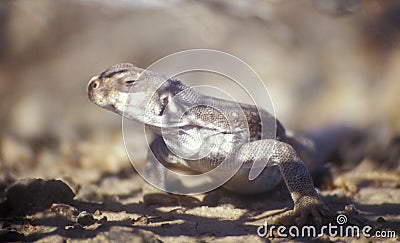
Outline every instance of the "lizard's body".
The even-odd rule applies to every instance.
[[[276,120],[275,125],[276,130],[271,133],[271,129],[263,130],[261,125],[275,120],[269,113],[254,106],[232,102],[204,95],[196,91],[179,81],[166,78],[159,74],[138,68],[130,64],[118,64],[107,69],[99,75],[92,78],[88,86],[88,92],[90,100],[102,107],[141,123],[154,132],[156,136],[150,147],[145,173],[151,180],[167,184],[165,176],[165,168],[154,160],[156,159],[165,165],[172,165],[188,169],[195,172],[203,173],[214,169],[226,159],[235,158],[241,166],[235,175],[223,186],[230,190],[241,193],[260,193],[274,188],[283,178],[291,194],[295,207],[288,215],[298,216],[304,221],[310,213],[318,222],[321,214],[327,210],[315,190],[311,176],[301,158],[307,159],[308,164],[315,164],[319,163],[312,158],[312,144],[307,140],[288,137],[282,125]],[[264,161],[266,166],[254,180],[249,180],[249,174],[254,163]],[[183,156],[175,155],[178,150]],[[191,151],[193,147],[198,148],[195,152]],[[203,150],[207,150],[206,154],[201,154]]]

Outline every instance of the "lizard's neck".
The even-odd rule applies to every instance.
[[[155,128],[169,127],[173,127],[186,125],[187,122],[183,120],[179,120],[179,114],[181,116],[192,106],[200,101],[202,96],[199,92],[177,80],[167,80],[167,82],[164,81],[161,85],[157,85],[153,84],[154,86],[148,88],[148,90],[143,92],[127,93],[125,97],[120,96],[123,102],[120,102],[122,107],[117,109],[115,112],[119,113],[125,117]]]
[[[161,100],[161,107],[159,115],[161,122],[158,127],[172,127],[188,125],[188,121],[184,120],[184,115],[193,105],[197,104],[203,99],[203,95],[191,87],[188,86],[177,80],[170,80],[164,87],[159,88],[159,93],[155,95],[155,99]]]

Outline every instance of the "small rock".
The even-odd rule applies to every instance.
[[[0,204],[0,216],[22,216],[47,209],[55,202],[64,203],[71,203],[75,195],[69,187],[63,182],[59,180],[46,180],[29,178],[25,178],[17,181],[11,185],[6,189],[4,197]]]
[[[78,220],[77,220],[80,225],[84,226],[88,226],[94,224],[96,221],[93,216],[92,214],[88,213],[85,211],[81,212],[78,216]]]
[[[350,205],[346,205],[344,211],[347,214],[357,215],[359,214],[358,210],[354,204],[348,204]]]
[[[68,219],[71,219],[79,214],[77,209],[74,207],[67,204],[57,203],[56,203],[51,206],[51,211],[56,213],[56,214],[64,217]]]
[[[135,223],[144,224],[148,224],[149,223],[149,219],[145,216],[142,216],[138,218],[135,222]]]
[[[103,214],[102,213],[100,210],[96,210],[93,215],[95,216],[99,216]]]
[[[384,223],[387,221],[381,216],[377,218],[377,222],[380,223]]]

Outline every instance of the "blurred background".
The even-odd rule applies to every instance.
[[[326,173],[313,180],[332,210],[350,210],[352,215],[360,214],[371,222],[385,223],[383,229],[399,227],[400,141],[400,0],[198,0],[0,0],[0,241],[20,241],[65,242],[69,239],[133,241],[138,237],[146,242],[175,242],[214,241],[265,242],[254,233],[267,216],[255,222],[252,216],[284,207],[292,209],[292,202],[283,183],[280,190],[250,199],[230,194],[215,203],[212,195],[198,195],[186,206],[179,201],[178,207],[144,207],[141,190],[143,181],[134,170],[125,152],[121,128],[121,117],[98,107],[89,101],[86,91],[88,80],[113,64],[128,62],[144,68],[169,54],[195,48],[208,48],[229,53],[249,64],[261,78],[268,89],[277,117],[288,129],[310,131],[334,124],[346,124],[358,133],[339,147],[342,158],[333,158]],[[129,134],[130,155],[144,163],[148,145],[137,138],[143,127],[137,124]],[[187,76],[188,81],[230,88],[232,84],[227,84],[217,75]],[[26,177],[63,180],[57,184],[53,181],[17,180]],[[28,216],[24,218],[3,218],[8,215]]]
[[[286,127],[293,129],[308,130],[339,121],[344,121],[357,128],[366,129],[370,126],[379,127],[376,140],[390,142],[400,131],[400,51],[399,47],[400,21],[400,2],[393,0],[300,0],[296,1],[278,0],[226,1],[136,0],[55,0],[1,0],[0,8],[0,170],[16,177],[33,176],[48,178],[68,176],[83,183],[93,181],[99,176],[92,168],[113,172],[121,171],[121,165],[129,167],[122,143],[120,117],[97,107],[87,99],[86,86],[89,79],[111,65],[122,62],[129,62],[144,68],[168,54],[194,48],[210,48],[233,54],[249,64],[262,78],[269,90],[275,109],[276,115]],[[146,145],[138,144],[138,158],[144,158]]]

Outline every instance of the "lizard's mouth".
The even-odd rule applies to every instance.
[[[116,109],[115,110],[115,105],[111,104],[106,104],[108,105],[104,105],[103,108],[104,108],[111,111],[115,111]]]

